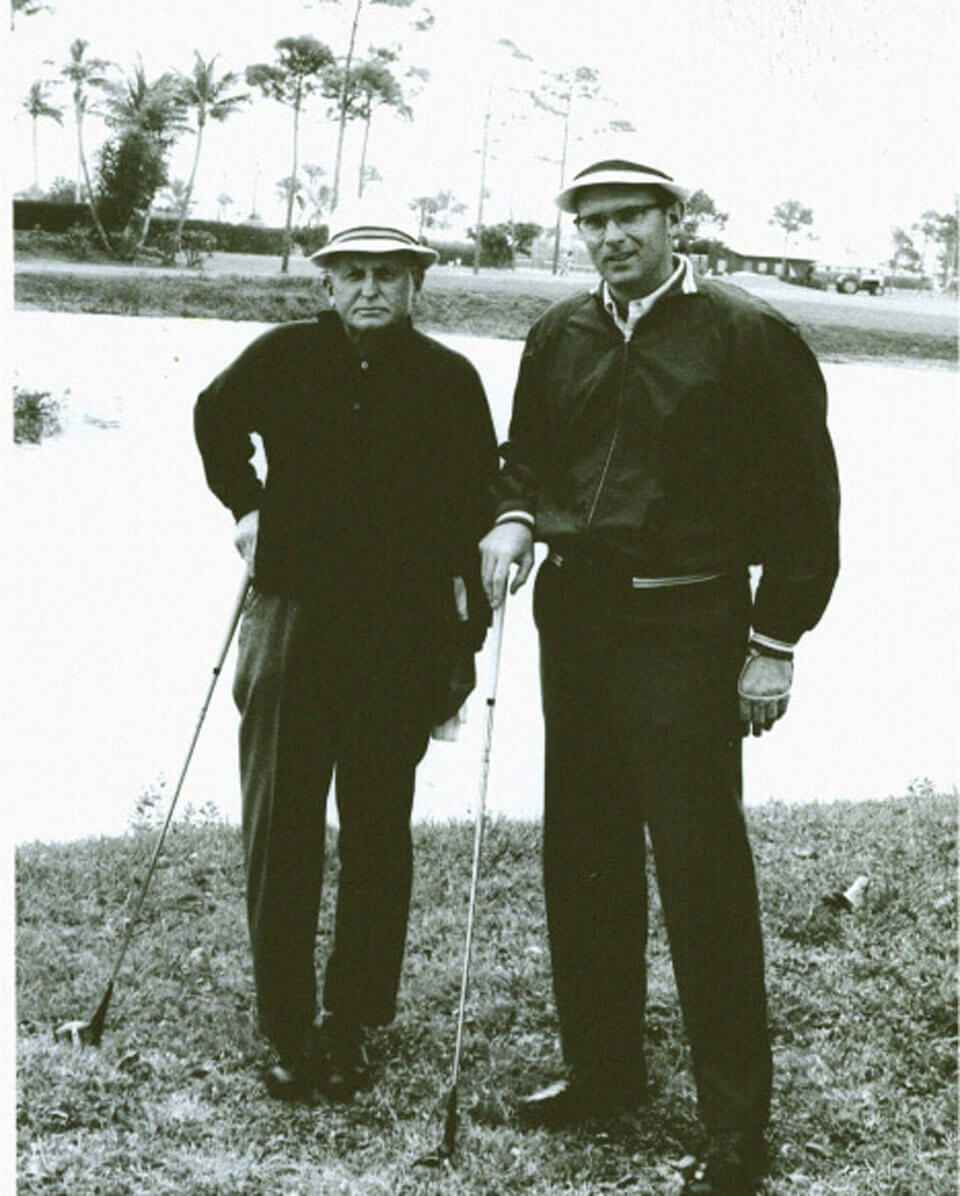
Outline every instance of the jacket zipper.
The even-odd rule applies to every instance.
[[[586,528],[590,528],[610,467],[620,430],[623,401],[624,384],[628,347],[628,343],[624,342],[621,365],[615,425],[604,464],[593,500],[587,517]]]

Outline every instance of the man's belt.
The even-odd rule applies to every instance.
[[[571,566],[585,573],[594,572],[613,578],[615,571],[619,579],[629,583],[635,589],[639,590],[668,588],[695,585],[720,579],[724,574],[714,572],[670,577],[648,577],[632,576],[629,572],[610,569],[609,565],[597,566],[595,562],[570,558],[552,550],[548,553],[547,560],[557,567]]]

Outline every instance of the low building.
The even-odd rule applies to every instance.
[[[786,271],[784,275],[784,256],[782,251],[775,251],[769,246],[744,251],[734,249],[718,241],[697,240],[690,245],[688,250],[700,270],[705,273],[722,274],[745,272],[782,277],[795,282],[806,281],[815,264],[816,258],[790,253],[786,257]]]

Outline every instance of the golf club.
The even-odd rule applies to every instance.
[[[65,1022],[55,1030],[55,1040],[80,1045],[98,1046],[101,1040],[108,1007],[117,977],[129,945],[163,846],[176,804],[220,673],[242,613],[250,582],[250,575],[246,571],[231,614],[227,633],[213,669],[212,675],[168,811],[134,907],[128,919],[124,935],[104,993],[96,1010],[89,1020],[74,1020]]]
[[[505,607],[505,599],[493,614],[492,645],[489,666],[486,706],[486,718],[480,770],[474,838],[471,882],[451,1083],[447,1098],[443,1137],[437,1147],[416,1160],[417,1165],[439,1167],[452,1158],[454,1152],[459,1118],[457,1109],[459,1072],[468,982],[485,810],[485,804]]]

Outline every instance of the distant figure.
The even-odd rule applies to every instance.
[[[571,214],[602,280],[598,288],[556,303],[532,326],[523,352],[499,483],[496,524],[481,542],[484,580],[492,606],[502,603],[511,568],[515,590],[532,571],[534,539],[548,544],[535,589],[545,734],[544,881],[555,998],[568,1077],[520,1101],[519,1114],[530,1125],[561,1126],[635,1106],[644,1100],[647,906],[644,832],[653,840],[658,884],[691,1055],[704,1134],[684,1180],[686,1196],[738,1196],[756,1191],[771,1094],[771,1060],[756,882],[741,804],[741,734],[767,732],[788,709],[795,641],[819,621],[838,570],[838,481],[825,418],[825,385],[815,357],[781,314],[737,288],[697,278],[688,259],[671,252],[689,191],[660,170],[621,157],[592,162],[556,199]],[[755,601],[751,600],[748,567],[763,565]]]
[[[574,258],[574,252],[572,248],[568,248],[563,255],[561,260],[559,272],[561,276],[567,276],[571,270]]]
[[[344,219],[312,260],[322,267],[332,308],[309,320],[279,325],[257,339],[201,393],[195,407],[195,429],[209,486],[236,518],[235,543],[252,571],[253,585],[241,625],[234,694],[241,713],[240,754],[248,915],[260,1027],[277,1054],[264,1076],[269,1095],[285,1100],[310,1099],[316,1088],[331,1098],[348,1099],[366,1078],[365,1030],[394,1018],[413,876],[410,818],[416,768],[426,749],[430,729],[454,717],[472,685],[473,659],[490,621],[476,552],[497,464],[495,435],[480,378],[467,359],[414,330],[410,315],[426,269],[438,258],[379,207],[371,215]],[[323,873],[326,799],[335,769],[340,871],[332,952],[326,964],[322,1022],[316,1023],[314,952]],[[263,486],[251,466],[253,432],[262,436],[269,471]]]

